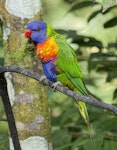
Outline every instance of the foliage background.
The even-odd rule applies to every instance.
[[[55,1],[51,0],[43,0],[43,20],[51,24],[56,31],[62,34],[67,38],[69,43],[73,46],[76,52],[82,71],[84,80],[87,87],[99,100],[110,104],[117,105],[117,25],[117,6],[115,5],[115,1],[101,0],[97,1],[97,3],[93,4],[92,1],[76,0],[59,0]],[[77,106],[73,100],[64,95],[57,92],[54,93],[50,88],[49,91],[49,98],[50,106],[52,117],[52,126],[53,142],[54,150],[89,150],[93,149],[98,150],[115,150],[117,146],[117,116],[105,110],[92,106],[87,105],[91,123],[94,131],[94,142],[92,143],[89,138],[87,128],[83,120],[78,111]],[[8,129],[6,121],[0,121],[0,150],[4,150],[8,149],[7,143],[8,143],[7,133]],[[3,65],[3,56],[2,39],[2,33],[0,30],[0,64]],[[1,100],[0,103],[0,116],[4,116],[4,111]]]

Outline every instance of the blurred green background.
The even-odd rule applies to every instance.
[[[52,27],[58,32],[64,35],[68,40],[68,41],[75,50],[80,64],[83,75],[83,78],[86,85],[90,92],[94,94],[99,100],[105,102],[109,104],[117,105],[117,7],[112,0],[108,1],[100,0],[93,4],[92,1],[76,0],[43,0],[43,20],[51,24]],[[73,100],[66,96],[58,92],[54,92],[49,88],[49,99],[52,117],[52,138],[54,150],[116,150],[117,146],[117,119],[116,115],[110,112],[94,106],[87,105],[90,119],[94,132],[94,142],[92,143],[89,138],[87,128],[83,120],[78,111],[77,105]],[[8,130],[6,121],[0,121],[0,150],[4,150],[4,148],[8,142],[7,133]],[[3,65],[3,59],[2,36],[0,36],[0,64]],[[0,103],[0,117],[4,116],[4,111],[1,100]]]

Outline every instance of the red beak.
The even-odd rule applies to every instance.
[[[24,34],[26,38],[31,38],[32,31],[28,29],[27,29]]]

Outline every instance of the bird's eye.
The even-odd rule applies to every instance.
[[[41,31],[40,30],[40,27],[39,29],[34,30],[37,32]]]

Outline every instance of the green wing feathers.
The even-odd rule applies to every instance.
[[[78,77],[82,78],[82,74],[79,66],[78,63],[74,50],[67,44],[65,40],[61,39],[56,39],[56,42],[59,47],[59,50],[57,56],[57,64],[63,71],[68,73],[74,77]]]
[[[61,72],[58,76],[57,74],[57,79],[64,85],[66,85],[73,90],[79,94],[81,94],[87,96],[88,96],[87,90],[86,89],[82,80],[82,75],[78,62],[77,58],[74,51],[70,45],[68,45],[66,41],[62,38],[56,38],[55,41],[57,44],[59,48],[59,50],[57,56],[57,64],[56,64],[61,70]],[[78,101],[77,102],[79,109],[80,112],[88,127],[89,132],[90,136],[91,137],[92,137],[91,130],[90,121],[89,123],[89,118],[86,106],[84,102]]]
[[[81,78],[79,77],[73,77],[68,73],[66,73],[67,76],[74,85],[74,87],[78,90],[75,92],[78,92],[78,94],[82,94],[83,95],[88,96],[88,94],[83,82]]]

